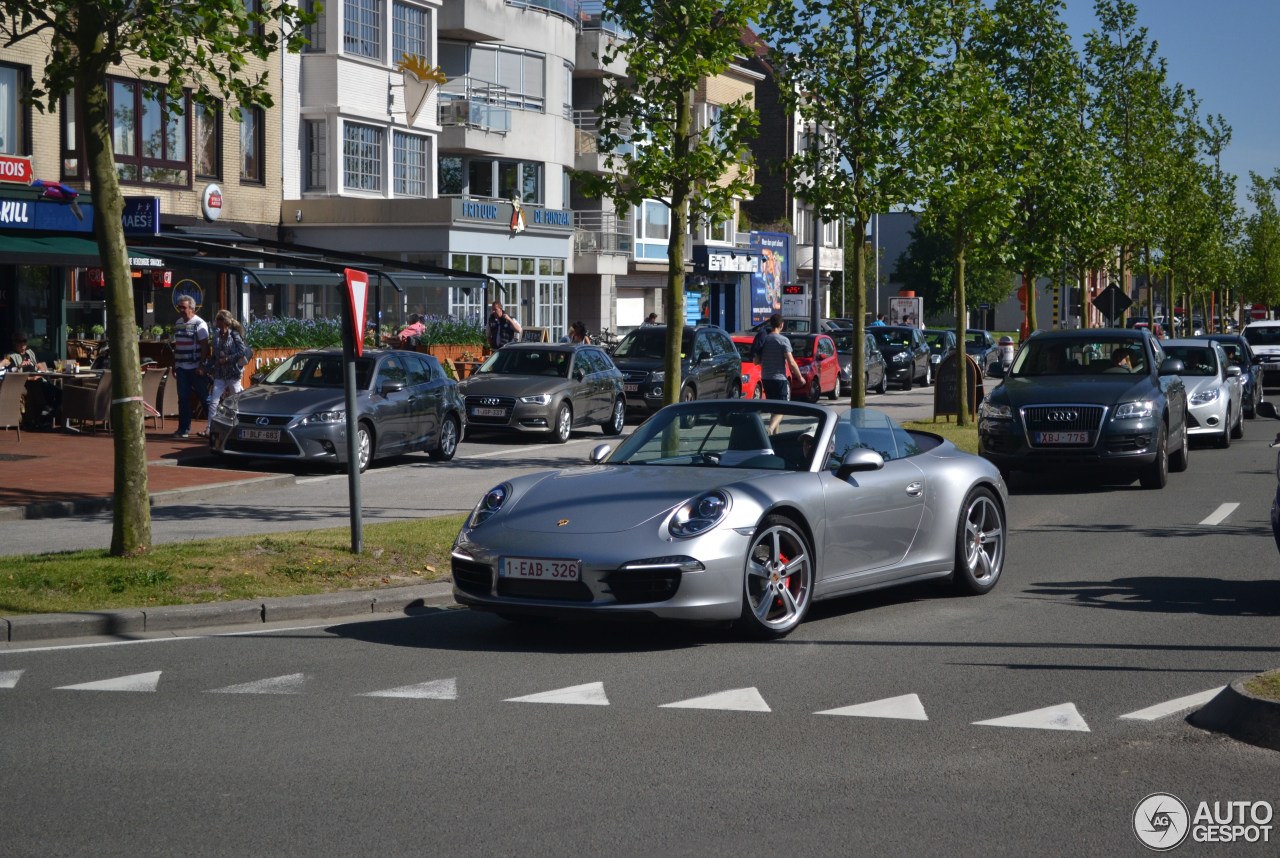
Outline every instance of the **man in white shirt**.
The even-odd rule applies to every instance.
[[[175,373],[177,384],[179,408],[178,430],[174,434],[174,438],[189,439],[192,417],[192,396],[198,396],[201,402],[205,399],[205,382],[203,366],[208,358],[210,332],[207,323],[196,314],[194,299],[188,295],[182,295],[178,302],[179,317],[174,330]]]

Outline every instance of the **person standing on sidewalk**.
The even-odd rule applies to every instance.
[[[790,339],[781,333],[784,324],[783,315],[774,313],[768,320],[768,333],[761,344],[756,362],[761,368],[761,380],[766,400],[789,400],[791,386],[788,376],[789,372],[798,378],[802,375],[800,368],[793,355]],[[770,432],[775,431],[783,416],[779,413],[774,415],[769,428]]]
[[[198,433],[206,438],[211,432],[213,416],[223,396],[242,391],[242,372],[252,352],[244,341],[244,329],[228,310],[222,308],[215,316],[215,332],[211,339],[211,355],[205,369],[206,375],[210,382],[210,391],[207,402],[207,424],[204,432]]]
[[[178,301],[179,316],[174,332],[175,372],[178,393],[179,415],[179,426],[173,437],[182,439],[189,438],[193,413],[192,404],[193,396],[204,399],[205,386],[204,365],[208,361],[210,333],[207,323],[196,314],[194,298],[184,294]]]

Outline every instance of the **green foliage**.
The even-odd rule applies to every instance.
[[[896,265],[897,274],[904,287],[924,299],[926,316],[935,316],[951,312],[955,305],[955,271],[952,239],[944,234],[920,226],[911,232],[911,241]],[[966,274],[966,301],[971,304],[986,302],[997,304],[1007,299],[1014,290],[1016,273],[999,259],[980,248],[975,248],[967,255]]]
[[[1240,258],[1241,283],[1247,300],[1272,305],[1280,303],[1280,205],[1276,202],[1280,191],[1280,168],[1268,178],[1251,171],[1249,198],[1256,211],[1246,220]]]

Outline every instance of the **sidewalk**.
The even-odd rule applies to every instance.
[[[0,521],[52,517],[111,510],[114,487],[114,455],[113,436],[107,432],[79,434],[58,429],[50,431],[23,431],[20,442],[12,429],[0,433]],[[198,492],[200,497],[220,496],[257,487],[294,482],[294,474],[267,474],[224,467],[210,452],[206,440],[193,436],[186,440],[171,438],[177,422],[165,421],[166,429],[146,432],[148,489],[154,506]]]

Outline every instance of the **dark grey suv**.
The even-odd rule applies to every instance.
[[[680,401],[720,398],[739,398],[741,393],[741,357],[727,333],[717,326],[686,326],[682,333],[682,361]],[[628,406],[652,411],[662,407],[665,382],[664,362],[668,330],[665,325],[648,325],[636,329],[627,334],[613,351],[613,361],[623,373]]]

